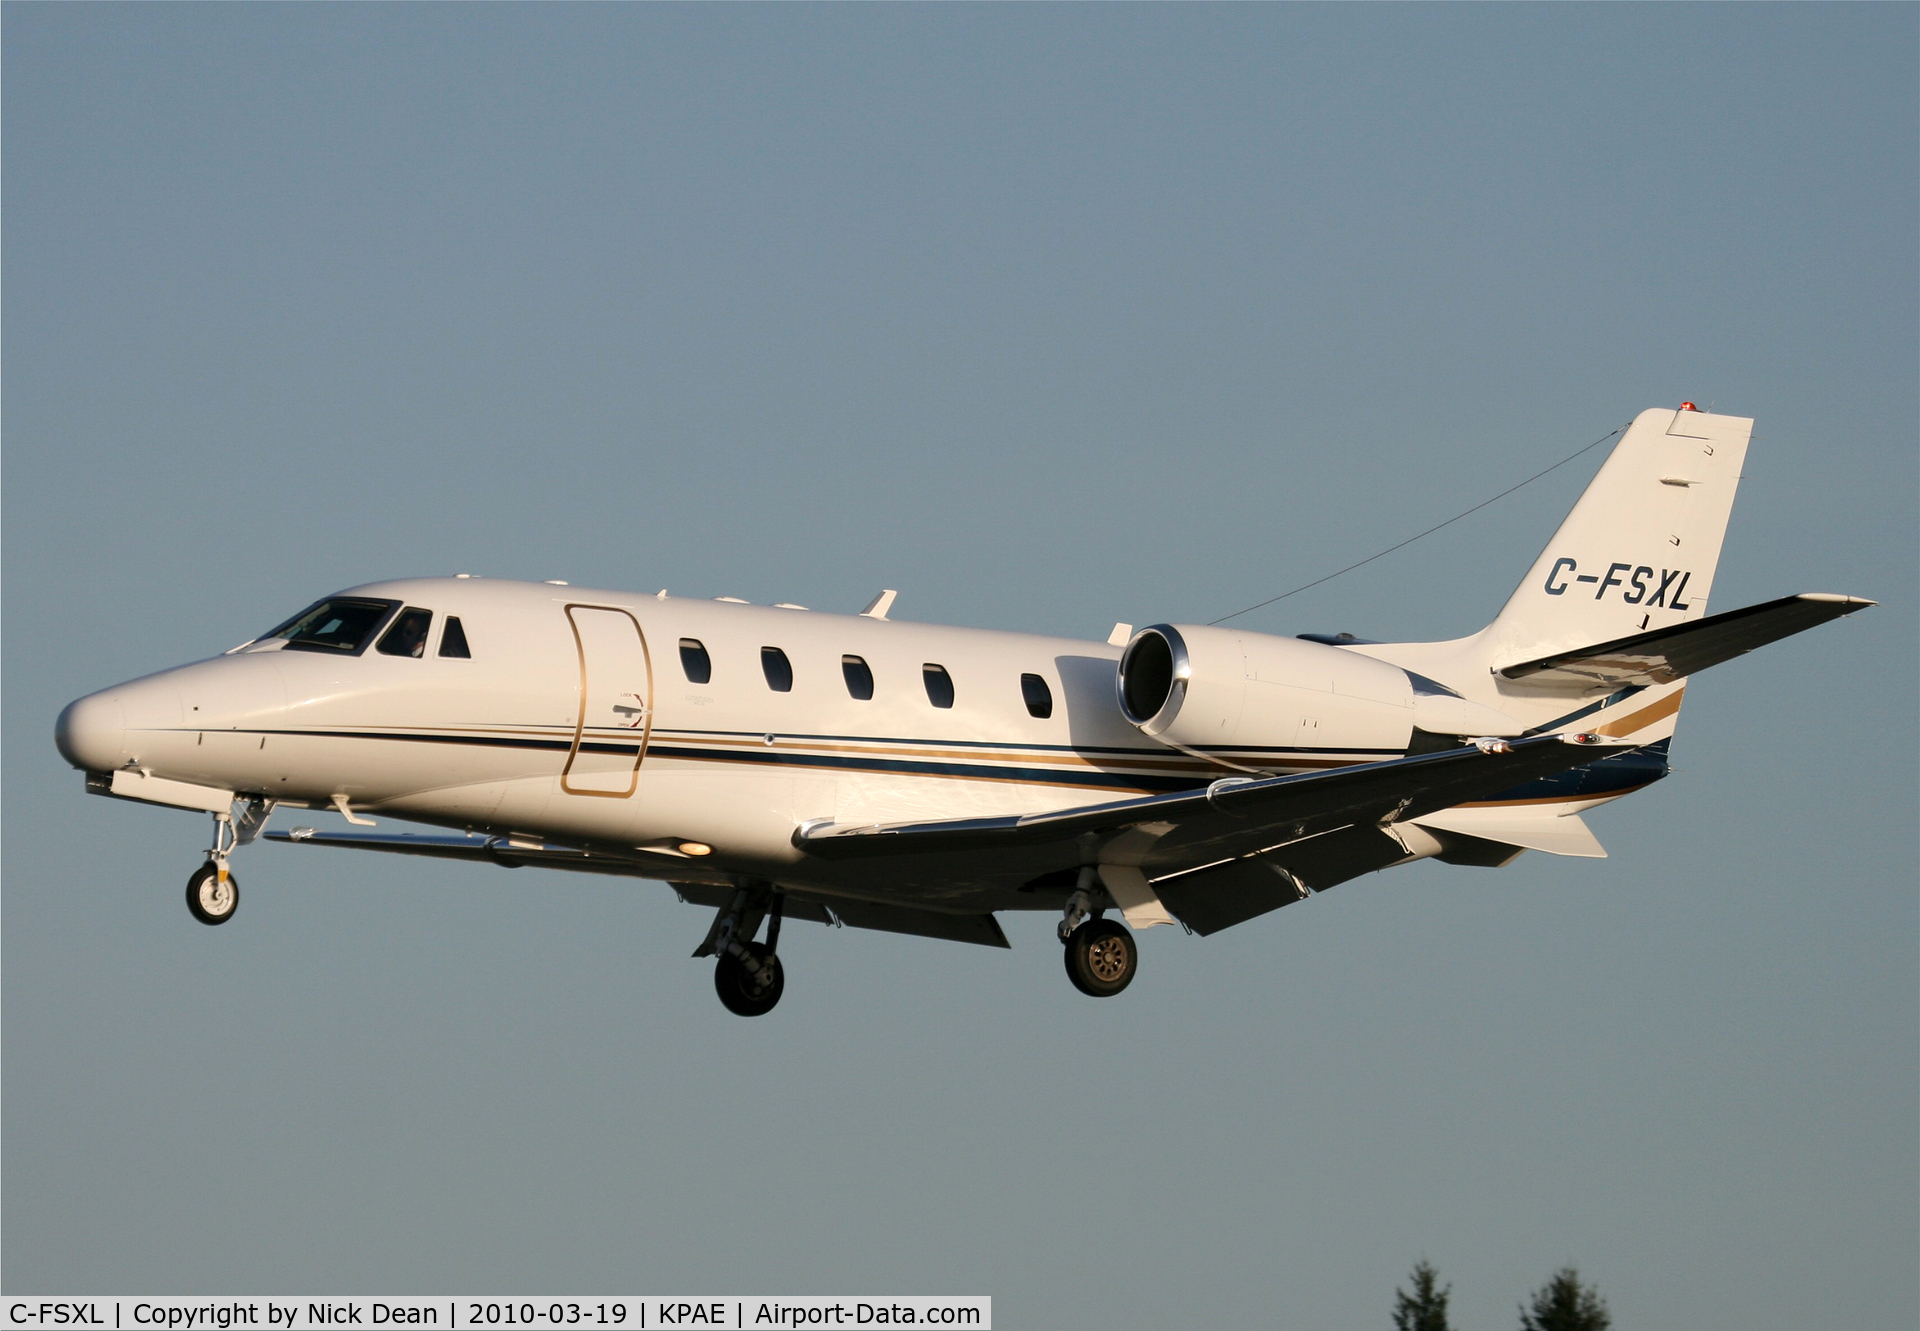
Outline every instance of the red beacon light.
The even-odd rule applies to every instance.
[[[1686,411],[1698,412],[1699,408],[1692,402],[1688,401],[1681,404],[1681,410]]]

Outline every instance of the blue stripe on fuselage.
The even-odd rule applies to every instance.
[[[1497,803],[1524,800],[1576,800],[1626,793],[1663,778],[1669,773],[1668,738],[1650,744],[1611,754],[1585,765],[1525,783],[1478,802]]]

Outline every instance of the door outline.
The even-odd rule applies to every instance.
[[[574,639],[580,667],[579,704],[573,740],[560,779],[561,792],[575,795],[614,798],[629,798],[637,789],[638,771],[650,741],[653,717],[654,682],[650,651],[644,632],[633,613],[621,607],[585,603],[567,603],[564,607]],[[612,613],[624,616],[632,626],[640,645],[646,670],[646,697],[644,701],[644,723],[627,787],[624,791],[607,791],[577,788],[569,784],[568,779],[583,742],[588,700],[588,661],[583,639],[574,613],[577,609]]]

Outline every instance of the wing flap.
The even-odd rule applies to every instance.
[[[787,887],[783,915],[822,923],[1004,948],[1011,947],[994,916],[986,913],[952,913],[835,897],[829,898],[802,895]],[[735,889],[675,881],[672,885],[683,901],[718,907],[728,902]]]
[[[835,899],[829,904],[833,914],[849,927],[882,931],[1003,948],[1011,947],[996,918],[990,913],[955,914],[853,900]]]
[[[1155,882],[1154,889],[1159,898],[1183,923],[1204,937],[1303,899],[1308,894],[1278,865],[1263,856],[1252,856]]]
[[[1468,808],[1448,809],[1411,820],[1420,826],[1557,855],[1587,858],[1606,858],[1607,852],[1578,814],[1555,815],[1535,813],[1523,808]]]
[[[1342,882],[1405,860],[1409,852],[1395,839],[1373,826],[1350,826],[1275,850],[1155,881],[1154,888],[1161,901],[1195,932],[1206,936],[1301,900],[1311,891],[1323,891]]]
[[[1694,621],[1503,667],[1498,672],[1509,680],[1556,689],[1598,692],[1629,684],[1665,684],[1789,636],[1877,604],[1870,600],[1835,594],[1805,593],[1713,615]]]

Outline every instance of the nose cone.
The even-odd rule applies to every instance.
[[[107,691],[82,697],[63,709],[56,723],[55,741],[60,753],[71,765],[84,771],[113,771],[126,761],[126,732],[124,706],[115,692]]]

